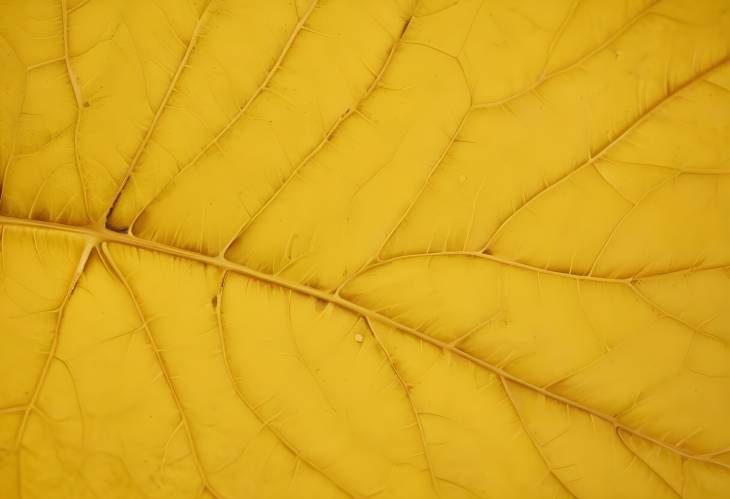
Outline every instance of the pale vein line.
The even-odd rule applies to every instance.
[[[136,310],[156,360],[161,373],[167,385],[172,398],[176,406],[187,435],[192,457],[204,485],[212,495],[218,498],[224,497],[215,491],[211,484],[200,459],[197,446],[192,436],[189,422],[186,414],[183,408],[182,402],[175,388],[167,366],[155,339],[152,334],[138,299],[127,280],[123,275],[109,251],[105,242],[101,242],[101,256],[102,254],[112,272],[126,290]]]
[[[624,278],[617,278],[580,274],[538,267],[492,254],[473,251],[456,251],[442,251],[418,253],[410,253],[389,258],[372,264],[363,270],[364,272],[391,262],[405,259],[423,257],[435,257],[452,255],[473,257],[527,270],[534,272],[582,281],[588,281],[610,283],[639,283],[644,281],[655,280],[689,273],[730,269],[730,264],[722,264],[714,266],[703,267],[699,266],[676,270],[664,273],[659,273],[642,276],[636,275]],[[353,275],[346,280],[345,284],[351,282],[357,275]],[[341,284],[340,288],[345,287]]]
[[[8,172],[12,163],[15,158],[15,153],[17,145],[17,138],[19,134],[20,122],[25,106],[27,95],[27,74],[21,97],[18,115],[14,117],[13,124],[11,128],[13,132],[8,155],[0,177],[0,206],[2,201],[7,185]],[[63,61],[63,56],[57,58],[57,61]],[[7,129],[2,132],[7,136]],[[16,49],[10,48],[15,52]]]
[[[68,20],[68,13],[66,5],[66,0],[61,0],[62,28],[63,47],[64,51],[63,57],[75,100],[76,114],[73,138],[73,144],[74,164],[80,185],[85,213],[86,220],[91,216],[86,186],[80,162],[81,162],[78,139],[83,105],[83,99],[76,75],[72,68],[70,60],[69,49]]]
[[[498,376],[506,396],[511,404],[524,431],[538,453],[550,473],[568,494],[575,499],[578,497],[572,492],[568,486],[556,473],[553,469],[549,461],[542,450],[542,446],[538,443],[536,438],[532,433],[527,424],[520,410],[518,405],[509,388],[507,382],[503,376]]]
[[[297,460],[297,464],[300,460],[308,466],[319,473],[341,491],[351,497],[359,497],[359,495],[353,493],[348,490],[341,484],[328,475],[319,467],[302,453],[282,435],[266,422],[262,419],[239,387],[233,375],[228,357],[228,350],[226,346],[223,328],[221,308],[222,308],[222,297],[225,285],[225,280],[230,270],[224,270],[219,288],[216,295],[217,299],[215,311],[218,331],[224,365],[225,370],[233,389],[237,396],[258,421],[272,433]]]
[[[655,469],[638,454],[631,447],[625,440],[622,434],[621,429],[616,428],[615,432],[619,441],[621,442],[622,446],[628,450],[631,454],[643,464],[656,476],[680,499],[684,497],[682,493],[678,491]]]
[[[586,281],[609,283],[624,283],[632,281],[632,278],[613,278],[570,273],[538,267],[512,260],[507,259],[496,255],[471,251],[438,251],[440,252],[422,253],[414,253],[403,255],[393,257],[374,262],[363,269],[359,272],[351,276],[340,285],[338,289],[342,289],[356,278],[364,273],[387,264],[403,260],[431,257],[462,256],[484,260],[543,274],[572,279]]]
[[[68,9],[68,13],[70,14],[83,7],[88,4],[91,0],[82,0],[73,7],[72,7]]]
[[[363,316],[364,320],[376,343],[384,355],[399,383],[409,403],[410,408],[416,421],[419,432],[420,441],[424,452],[424,456],[430,478],[431,484],[438,498],[441,496],[440,490],[437,479],[435,475],[433,464],[422,421],[410,391],[410,387],[397,369],[394,361],[384,344],[380,339],[369,317]]]
[[[318,0],[312,0],[309,7],[306,12],[296,24],[277,59],[266,75],[264,79],[245,103],[225,125],[193,158],[193,159],[176,172],[174,176],[160,188],[156,194],[139,210],[130,224],[129,230],[131,232],[135,224],[141,216],[156,200],[164,189],[171,184],[186,170],[197,163],[200,159],[213,145],[217,145],[222,137],[233,127],[246,112],[259,95],[264,91],[271,80],[280,68],[285,58],[288,54],[296,39],[314,10]]]
[[[4,407],[0,409],[0,415],[4,414],[8,414],[27,411],[28,407],[27,405],[23,405],[23,406]]]
[[[730,169],[714,168],[681,167],[672,166],[655,163],[635,161],[632,161],[624,159],[619,160],[604,156],[603,161],[617,165],[628,165],[651,168],[656,168],[682,172],[683,174],[694,175],[720,176],[730,174]],[[705,80],[701,81],[707,84],[710,80]]]
[[[70,286],[59,307],[57,320],[54,329],[53,337],[50,350],[28,404],[23,412],[22,418],[14,444],[14,448],[18,452],[17,475],[18,489],[21,496],[23,491],[22,480],[22,453],[20,452],[22,443],[30,416],[33,410],[39,411],[36,406],[38,398],[47,378],[52,363],[55,358],[58,347],[60,330],[66,306],[75,290],[92,252],[96,246],[98,240],[92,237],[88,239],[85,246],[82,251],[79,261],[72,277]]]
[[[484,247],[482,251],[487,251],[501,232],[515,216],[537,199],[558,186],[586,167],[591,165],[618,144],[648,119],[660,108],[693,84],[701,80],[730,61],[730,57],[726,57],[687,81],[653,104],[636,119],[623,128],[619,134],[601,148],[595,155],[591,155],[585,162],[570,170],[551,184],[535,193],[503,220],[494,231]]]
[[[588,52],[577,60],[564,67],[547,74],[542,77],[537,79],[532,85],[520,91],[503,98],[493,101],[476,104],[475,108],[481,109],[494,107],[506,104],[520,97],[529,93],[549,80],[561,74],[563,74],[581,65],[606,48],[628,31],[639,21],[648,14],[651,9],[658,4],[661,0],[656,0],[648,5],[611,35],[603,42]]]
[[[599,263],[605,254],[614,238],[619,230],[636,211],[641,203],[642,203],[654,193],[659,191],[668,183],[679,178],[680,172],[668,177],[643,193],[643,194],[620,218],[611,230],[606,239],[597,253],[589,270],[588,275],[593,275]]]
[[[581,0],[574,0],[571,5],[569,10],[552,39],[548,48],[540,75],[540,79],[544,79],[546,70],[551,60],[557,46],[564,34],[568,26],[574,17]]]
[[[449,138],[449,140],[440,155],[434,163],[419,189],[411,199],[408,205],[401,215],[384,238],[372,257],[362,265],[362,267],[349,276],[335,288],[334,293],[337,296],[347,283],[367,270],[383,261],[380,257],[381,253],[393,236],[404,222],[416,204],[427,187],[432,177],[447,156],[449,152],[468,119],[473,108],[471,106],[462,117],[456,128]]]
[[[638,289],[635,284],[641,283],[642,278],[631,277],[627,278],[612,278],[578,274],[574,274],[536,267],[489,254],[464,251],[445,251],[441,252],[410,254],[395,257],[375,263],[344,281],[338,289],[340,291],[357,277],[368,271],[399,261],[422,258],[442,258],[452,256],[461,256],[485,260],[541,274],[550,275],[561,278],[573,279],[577,282],[585,281],[628,286],[630,290],[650,306],[661,314],[677,322],[696,333],[724,343],[727,341],[704,330],[694,326],[665,310]]]
[[[26,72],[31,72],[37,69],[59,62],[65,62],[65,56],[60,56],[50,59],[34,64],[26,66]],[[67,14],[69,14],[72,12],[68,9]]]
[[[412,198],[408,206],[386,236],[377,250],[373,259],[365,265],[371,264],[373,260],[378,261],[381,253],[398,229],[407,218],[425,190],[428,186],[431,179],[443,162],[452,148],[468,119],[471,114],[473,107],[470,107],[459,122],[456,128],[449,138],[449,140],[424,180],[416,194]]]
[[[83,99],[79,85],[75,73],[72,68],[70,63],[68,33],[68,13],[66,5],[66,0],[61,0],[62,25],[63,33],[63,42],[64,52],[63,59],[65,63],[76,104],[77,110],[79,113],[83,105]]]
[[[360,274],[374,262],[380,261],[380,254],[410,213],[427,186],[431,178],[448,154],[453,146],[464,125],[475,110],[506,104],[514,99],[526,94],[553,77],[573,69],[604,49],[624,33],[644,16],[650,8],[662,0],[657,0],[641,11],[601,44],[576,61],[554,72],[539,78],[533,85],[526,89],[498,101],[486,103],[472,103],[465,113],[445,148],[427,177],[425,182],[400,219],[388,234],[371,260],[365,263],[363,267],[350,276],[348,280]],[[564,29],[569,19],[565,19],[558,31]],[[343,288],[344,282],[336,288],[336,292]],[[577,1],[573,9],[577,8]],[[556,37],[561,36],[556,33]],[[570,18],[573,12],[571,11]]]
[[[709,457],[714,457],[719,456],[726,453],[730,453],[730,447],[726,448],[724,448],[705,454],[704,455],[704,456]]]
[[[36,408],[36,404],[42,388],[48,375],[52,362],[55,358],[59,342],[59,335],[66,307],[74,291],[76,290],[78,282],[94,249],[97,242],[96,238],[91,238],[86,243],[72,277],[70,285],[58,309],[58,317],[54,328],[52,341],[48,355],[43,367],[37,383],[32,393],[30,401],[25,407],[14,445],[16,449],[20,448],[30,414]]]
[[[652,308],[662,315],[680,324],[694,332],[694,333],[702,335],[724,344],[727,345],[728,341],[707,331],[694,326],[682,319],[680,317],[669,312],[657,303],[652,300],[645,294],[638,289],[635,284],[631,282],[627,282],[627,284],[636,296],[637,296]]]
[[[7,184],[10,168],[16,156],[15,152],[17,143],[17,138],[20,119],[24,109],[27,91],[24,90],[19,114],[16,119],[12,141],[7,160],[2,173],[2,177],[0,180],[0,204],[6,192]]]
[[[494,103],[472,105],[465,114],[442,154],[429,174],[419,193],[413,200],[393,229],[389,233],[377,251],[376,256],[337,287],[336,292],[343,288],[345,283],[360,275],[374,263],[380,261],[380,254],[397,230],[405,220],[427,185],[431,177],[448,153],[468,118],[474,110],[494,105],[503,104],[527,93],[541,84],[548,79],[568,71],[584,62],[605,48],[618,38],[643,17],[659,0],[645,7],[645,8],[604,42],[577,61],[538,80],[532,87]],[[494,233],[483,250],[485,252],[499,231],[512,217],[518,211],[552,186],[559,183],[576,171],[581,169],[585,166],[591,164],[634,127],[643,121],[657,106],[716,68],[727,62],[727,58],[683,85],[646,112],[627,129],[595,156],[591,158],[585,163],[573,170],[550,186],[535,195],[503,221]]]
[[[233,244],[259,217],[266,209],[285,189],[296,177],[299,172],[304,168],[331,139],[334,134],[347,119],[354,114],[359,113],[359,109],[364,102],[379,85],[399,45],[402,41],[412,18],[410,18],[404,25],[401,34],[393,44],[383,64],[368,88],[360,97],[333,125],[314,149],[307,154],[287,177],[285,180],[253,215],[238,228],[231,239],[224,245],[219,254],[223,256]]]
[[[106,222],[118,199],[128,182],[148,143],[162,115],[183,71],[187,66],[188,61],[196,45],[200,35],[202,27],[209,14],[209,8],[214,0],[209,0],[196,23],[185,51],[161,101],[149,125],[141,142],[137,148],[131,160],[123,177],[120,182],[114,195],[110,198],[110,202],[106,208],[101,211],[101,218],[94,223],[100,227],[105,226]]]
[[[224,269],[297,292],[304,295],[336,305],[357,315],[374,319],[429,343],[443,350],[451,352],[507,379],[550,398],[598,417],[625,431],[686,458],[709,463],[730,470],[730,465],[699,454],[692,454],[680,448],[627,426],[614,417],[537,386],[479,358],[377,312],[337,295],[279,277],[270,275],[220,257],[213,257],[153,241],[145,240],[110,230],[68,225],[45,221],[22,219],[0,215],[0,224],[41,228],[83,235],[105,243],[116,243],[179,257]]]
[[[682,268],[670,271],[645,275],[640,277],[638,276],[633,280],[640,281],[645,281],[676,277],[680,275],[684,275],[696,272],[714,271],[721,270],[726,270],[730,269],[730,264],[721,264],[706,267],[696,266],[686,268]]]

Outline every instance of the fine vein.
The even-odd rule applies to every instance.
[[[32,227],[73,233],[91,238],[96,241],[122,244],[182,258],[213,266],[286,288],[304,295],[334,304],[355,314],[375,320],[423,340],[443,350],[452,352],[510,381],[540,393],[545,396],[598,417],[627,432],[689,459],[710,463],[730,470],[730,465],[710,456],[699,454],[693,454],[681,448],[644,433],[621,422],[617,418],[535,385],[477,357],[384,315],[337,295],[276,276],[271,275],[228,260],[219,256],[213,257],[153,241],[145,240],[130,235],[93,227],[81,227],[42,221],[0,216],[0,224]]]
[[[136,310],[158,365],[167,385],[178,411],[180,415],[181,421],[186,433],[194,462],[205,487],[213,495],[217,498],[223,497],[221,494],[217,493],[210,483],[207,475],[200,459],[198,449],[192,435],[189,422],[181,401],[173,382],[168,368],[155,339],[151,331],[147,320],[136,295],[127,280],[122,273],[108,250],[107,245],[102,242],[100,254],[109,268],[126,290]]]
[[[283,48],[279,56],[261,83],[245,103],[225,125],[193,158],[193,159],[176,172],[172,179],[162,186],[156,194],[140,209],[135,217],[130,224],[130,232],[137,221],[147,208],[152,205],[162,191],[185,171],[197,163],[204,154],[214,145],[219,144],[220,139],[233,127],[246,112],[259,95],[264,91],[271,80],[280,68],[284,60],[314,9],[318,0],[313,0],[308,9],[295,26]]]
[[[404,36],[410,23],[410,18],[406,23],[399,38],[393,44],[389,53],[380,69],[367,89],[349,109],[338,118],[321,140],[299,163],[279,186],[250,218],[243,223],[221,250],[219,254],[224,255],[240,235],[258,219],[262,212],[278,197],[297,175],[300,170],[305,167],[330,140],[343,123],[352,115],[359,112],[359,108],[378,86],[391,62],[397,48]]]
[[[236,381],[230,366],[223,328],[221,311],[223,292],[225,285],[225,281],[229,271],[225,270],[221,278],[221,281],[217,295],[216,308],[216,318],[219,340],[221,347],[224,367],[233,389],[237,396],[256,419],[261,423],[262,427],[266,427],[297,460],[303,462],[308,466],[320,474],[329,481],[342,492],[351,497],[358,497],[357,495],[349,491],[342,485],[324,472],[321,468],[304,455],[279,432],[266,421],[264,421],[244,394]]]
[[[95,223],[101,227],[106,224],[106,220],[110,214],[117,200],[126,186],[152,135],[184,70],[200,36],[201,29],[208,15],[212,0],[209,0],[205,8],[196,23],[184,53],[161,101],[149,125],[141,142],[137,148],[117,189],[116,193],[111,198],[111,204],[106,209],[102,211],[102,218]]]

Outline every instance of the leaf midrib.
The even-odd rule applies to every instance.
[[[91,239],[94,245],[103,247],[110,243],[115,243],[186,259],[209,265],[295,291],[301,294],[333,304],[360,316],[375,320],[427,342],[444,351],[448,351],[465,359],[501,377],[538,393],[546,397],[604,420],[616,428],[636,436],[686,458],[716,465],[730,470],[730,464],[714,459],[708,454],[693,454],[681,448],[651,436],[621,422],[612,416],[535,385],[496,366],[474,356],[450,344],[446,343],[370,309],[337,295],[276,276],[268,274],[228,260],[221,256],[212,257],[156,242],[142,239],[129,234],[88,226],[76,226],[0,215],[0,224],[50,230],[73,234]],[[544,269],[530,268],[536,272]],[[566,273],[564,277],[574,277]],[[508,264],[506,260],[500,263]]]

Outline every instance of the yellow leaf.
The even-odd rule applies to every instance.
[[[726,0],[320,0],[0,0],[0,497],[9,499],[480,498],[659,498],[720,499],[730,497],[730,2]]]

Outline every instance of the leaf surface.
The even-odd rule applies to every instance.
[[[3,0],[0,8],[0,497],[17,498],[617,498],[721,498],[730,496],[730,6],[727,0],[591,1],[376,0],[356,1]]]

